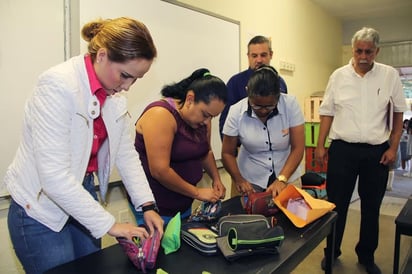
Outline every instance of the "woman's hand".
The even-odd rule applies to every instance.
[[[113,237],[123,237],[132,240],[133,237],[138,237],[141,239],[145,239],[149,237],[149,233],[147,231],[144,227],[139,227],[135,225],[128,223],[115,223],[108,232],[109,235]]]
[[[163,234],[164,221],[156,211],[152,210],[147,210],[149,211],[144,212],[144,221],[150,232],[150,236],[152,236],[154,232],[155,229],[159,232],[160,236],[160,238]]]
[[[255,192],[253,187],[252,184],[247,181],[243,179],[236,181],[234,181],[234,183],[238,192],[242,195],[247,195],[251,193]]]
[[[212,184],[213,185],[213,189],[218,193],[220,199],[224,199],[226,194],[226,189],[222,182],[219,180],[214,180]]]
[[[272,193],[272,197],[274,198],[280,194],[287,186],[287,183],[286,183],[279,181],[276,179],[266,190],[266,192],[270,192]]]
[[[195,198],[201,201],[206,201],[214,203],[218,201],[220,198],[220,194],[212,188],[198,188],[198,196],[196,197]]]

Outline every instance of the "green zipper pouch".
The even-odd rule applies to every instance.
[[[283,230],[280,226],[276,226],[271,228],[252,232],[248,229],[242,229],[242,227],[235,228],[233,227],[229,229],[227,237],[228,245],[233,251],[244,249],[260,249],[264,248],[269,249],[276,249],[281,246],[284,239],[284,234]]]
[[[224,216],[220,218],[216,228],[220,236],[216,238],[217,245],[224,256],[227,260],[232,261],[242,257],[258,254],[278,254],[284,239],[284,232],[281,226],[277,225],[274,217],[268,218],[262,215],[256,214],[235,214],[233,215]]]

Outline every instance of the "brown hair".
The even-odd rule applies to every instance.
[[[157,55],[157,51],[150,33],[146,26],[141,22],[131,18],[125,17],[119,17],[121,18],[103,20],[103,19],[96,20],[85,24],[82,29],[82,37],[85,41],[89,42],[88,47],[88,51],[94,62],[97,52],[101,48],[106,48],[108,52],[108,57],[110,61],[121,63],[138,58],[142,58],[148,60],[153,60]]]

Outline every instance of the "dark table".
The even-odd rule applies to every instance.
[[[399,265],[400,245],[401,235],[403,235],[412,236],[412,199],[408,199],[401,211],[395,220],[396,228],[395,237],[394,252],[393,274],[398,274],[399,272]]]
[[[202,255],[182,241],[180,249],[176,252],[168,255],[163,254],[163,248],[159,252],[156,269],[149,271],[149,273],[155,273],[158,267],[171,274],[199,274],[203,271],[207,271],[213,274],[248,273],[252,274],[259,273],[275,273],[279,274],[284,273],[289,273],[314,249],[328,236],[327,242],[332,244],[335,234],[335,224],[337,217],[336,212],[329,212],[321,218],[303,228],[296,228],[283,213],[279,212],[274,216],[278,219],[278,223],[284,229],[285,239],[279,250],[279,254],[273,255],[254,255],[242,258],[232,262],[227,261],[221,254],[213,256],[206,256]],[[61,265],[46,272],[45,274],[70,274],[74,273],[79,274],[89,274],[93,273],[104,274],[117,274],[140,273],[128,259],[120,246],[117,244],[97,252],[71,262]],[[241,207],[239,196],[228,200],[222,203],[222,215],[230,214],[244,213]],[[332,262],[333,254],[329,253],[327,257],[325,273],[332,273]],[[319,265],[320,269],[320,262],[313,262]]]

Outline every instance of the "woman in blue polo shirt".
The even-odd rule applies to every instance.
[[[290,182],[297,186],[301,186],[299,165],[303,157],[304,151],[304,118],[300,107],[295,97],[287,94],[281,94],[279,86],[279,76],[273,67],[264,65],[254,72],[248,82],[247,87],[248,97],[231,106],[223,130],[222,159],[225,168],[230,175],[239,193],[244,194],[262,191],[271,191],[275,198]],[[238,139],[242,143],[237,153],[237,146]]]

